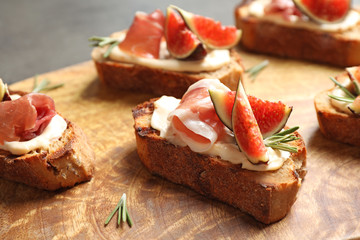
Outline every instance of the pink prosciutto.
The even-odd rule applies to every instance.
[[[265,7],[265,13],[268,14],[277,13],[282,15],[285,20],[290,20],[291,15],[300,17],[303,15],[300,10],[296,8],[296,7],[292,0],[272,0],[270,4]]]
[[[4,141],[10,142],[13,141],[27,141],[41,134],[51,120],[56,114],[54,101],[46,95],[37,93],[30,93],[16,100],[0,102],[0,144],[4,145]]]
[[[212,88],[230,90],[217,79],[205,79],[197,82],[191,86],[184,95],[178,107],[174,111],[169,114],[170,125],[174,134],[178,137],[195,152],[203,152],[209,150],[215,142],[221,140],[227,133],[227,129],[218,117],[213,106],[208,90]]]
[[[159,59],[160,45],[164,32],[165,18],[161,10],[156,10],[152,13],[148,14],[141,12],[137,12],[134,19],[132,24],[128,31],[124,40],[119,45],[120,49],[134,55],[141,57]]]

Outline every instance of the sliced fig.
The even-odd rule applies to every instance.
[[[360,95],[360,66],[355,66],[357,67],[352,67],[346,68],[346,70],[353,84],[354,84],[355,92],[358,95]]]
[[[192,60],[198,60],[203,59],[206,55],[206,51],[202,44],[199,40],[194,33],[191,32],[178,12],[169,6],[167,9],[167,15],[165,25],[165,37],[167,45],[167,49],[172,56],[178,59],[184,59],[189,58]]]
[[[248,96],[249,101],[255,117],[260,128],[260,129],[264,139],[272,135],[281,131],[284,127],[287,122],[290,115],[292,111],[292,107],[286,105],[280,101],[276,102],[266,101],[268,100],[262,100],[253,96]]]
[[[358,116],[360,116],[360,96],[357,96],[354,101],[354,102],[349,104],[348,107],[350,111],[354,114]]]
[[[266,101],[268,100],[262,100],[253,96],[248,96],[248,100],[263,137],[264,138],[268,137],[282,130],[286,123],[292,111],[292,107],[286,105],[280,101],[276,102]],[[210,96],[213,103],[216,112],[221,121],[232,131],[231,118],[232,110],[234,103],[235,96],[235,92],[233,91],[209,90]]]
[[[348,13],[351,8],[351,0],[293,0],[296,6],[306,15],[311,19],[316,22],[321,23],[335,23],[340,21],[344,19]]]
[[[240,149],[247,157],[251,162],[255,164],[268,161],[267,150],[264,143],[260,130],[252,110],[246,94],[244,89],[240,81],[239,81],[234,104],[232,112],[232,121],[233,131],[237,144]]]
[[[181,15],[190,29],[200,40],[204,44],[208,47],[212,49],[227,49],[232,47],[236,45],[239,41],[241,37],[241,30],[240,30],[233,26],[222,26],[220,22],[217,22],[210,18],[194,14],[186,11],[182,9],[175,6],[170,6],[177,10]]]

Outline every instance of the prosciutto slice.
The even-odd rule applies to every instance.
[[[165,18],[161,10],[155,10],[154,12],[148,15],[148,14],[141,12],[137,12],[135,16],[134,20],[126,35],[125,39],[119,45],[120,49],[134,55],[141,57],[159,59],[160,45],[164,30]]]
[[[215,142],[225,136],[227,129],[218,117],[213,106],[208,90],[214,88],[231,91],[217,79],[204,79],[197,82],[191,86],[184,95],[178,107],[174,111],[169,114],[170,126],[174,134],[178,137],[195,152],[203,152],[209,150]]]
[[[5,101],[0,103],[0,144],[4,145],[4,141],[10,142],[13,141],[27,141],[41,134],[51,120],[56,114],[54,101],[46,95],[37,93],[31,93],[12,101]]]

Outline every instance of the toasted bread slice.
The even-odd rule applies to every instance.
[[[283,218],[289,211],[296,199],[296,195],[300,187],[302,180],[306,174],[306,151],[304,143],[300,135],[296,133],[299,139],[293,143],[298,147],[298,152],[291,155],[281,168],[275,171],[261,172],[245,170],[238,164],[233,164],[218,157],[204,155],[191,151],[189,147],[183,147],[175,146],[159,136],[159,132],[150,126],[151,119],[154,108],[154,98],[148,102],[139,105],[133,109],[134,124],[138,154],[142,162],[151,173],[161,176],[173,182],[187,186],[199,193],[211,198],[217,199],[240,209],[250,214],[260,221],[267,224],[277,221]]]
[[[100,81],[109,87],[122,90],[127,90],[146,93],[152,93],[159,96],[166,95],[180,97],[184,94],[190,85],[201,79],[208,78],[216,78],[233,90],[235,90],[238,82],[244,71],[241,59],[238,53],[234,50],[230,50],[231,62],[228,64],[215,71],[201,72],[197,73],[187,72],[178,72],[148,67],[130,63],[118,62],[103,58],[103,54],[104,50],[99,47],[93,48],[92,57],[96,67]],[[122,32],[118,32],[111,35],[113,37],[119,36]]]
[[[93,170],[92,162],[95,157],[94,153],[87,141],[86,137],[82,130],[71,122],[67,122],[67,128],[60,139],[52,142],[48,150],[44,150],[38,149],[21,156],[14,155],[7,151],[0,150],[0,177],[9,180],[19,182],[38,188],[48,190],[58,190],[56,189],[71,187],[78,183],[90,180],[92,176]]]
[[[241,41],[241,45],[247,50],[253,52],[269,54],[277,56],[311,61],[345,67],[348,66],[360,65],[360,24],[353,28],[342,32],[326,32],[319,30],[315,30],[292,27],[291,25],[282,25],[269,21],[260,19],[251,15],[248,7],[251,1],[245,0],[235,8],[235,14],[236,26],[244,32]]]
[[[334,140],[353,145],[360,146],[360,118],[346,113],[341,112],[334,108],[331,104],[328,94],[332,92],[333,88],[319,93],[315,96],[314,103],[321,132],[328,138]]]

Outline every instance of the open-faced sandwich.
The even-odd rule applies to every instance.
[[[237,81],[243,72],[240,56],[230,48],[237,44],[241,36],[241,31],[232,26],[225,27],[211,19],[188,12],[174,6],[169,6],[165,17],[159,9],[150,14],[137,12],[132,24],[128,30],[113,33],[110,37],[94,37],[89,39],[95,42],[92,57],[96,67],[100,81],[113,88],[132,91],[153,93],[160,96],[164,94],[172,96],[181,97],[190,85],[203,78],[218,78],[223,83],[232,89],[236,89]]]
[[[151,173],[162,176],[173,182],[187,186],[204,195],[225,202],[250,214],[260,221],[267,224],[280,220],[288,213],[295,200],[303,178],[306,174],[306,148],[303,140],[297,131],[298,127],[292,128],[284,127],[293,108],[279,102],[264,101],[252,96],[247,96],[240,81],[236,92],[230,90],[217,79],[204,79],[192,84],[181,99],[165,96],[142,103],[133,109],[134,124],[138,154],[141,160]]]
[[[356,10],[351,8],[351,0],[318,0],[314,1],[302,0],[244,0],[235,10],[236,26],[243,31],[243,36],[241,40],[241,45],[246,49],[253,52],[270,54],[278,56],[312,61],[346,67],[360,64],[360,13]]]
[[[341,74],[335,78],[330,78],[335,84],[334,88],[322,92],[316,95],[314,102],[320,129],[323,134],[330,139],[339,141],[345,143],[351,144],[356,146],[360,146],[360,66],[346,68],[346,73]]]
[[[9,180],[19,182],[42,189],[49,190],[55,190],[61,188],[71,187],[78,183],[90,180],[92,176],[93,169],[92,162],[94,158],[94,153],[87,141],[86,137],[80,128],[73,123],[65,119],[56,112],[54,102],[48,95],[37,93],[9,92],[6,85],[0,80],[0,177]]]

